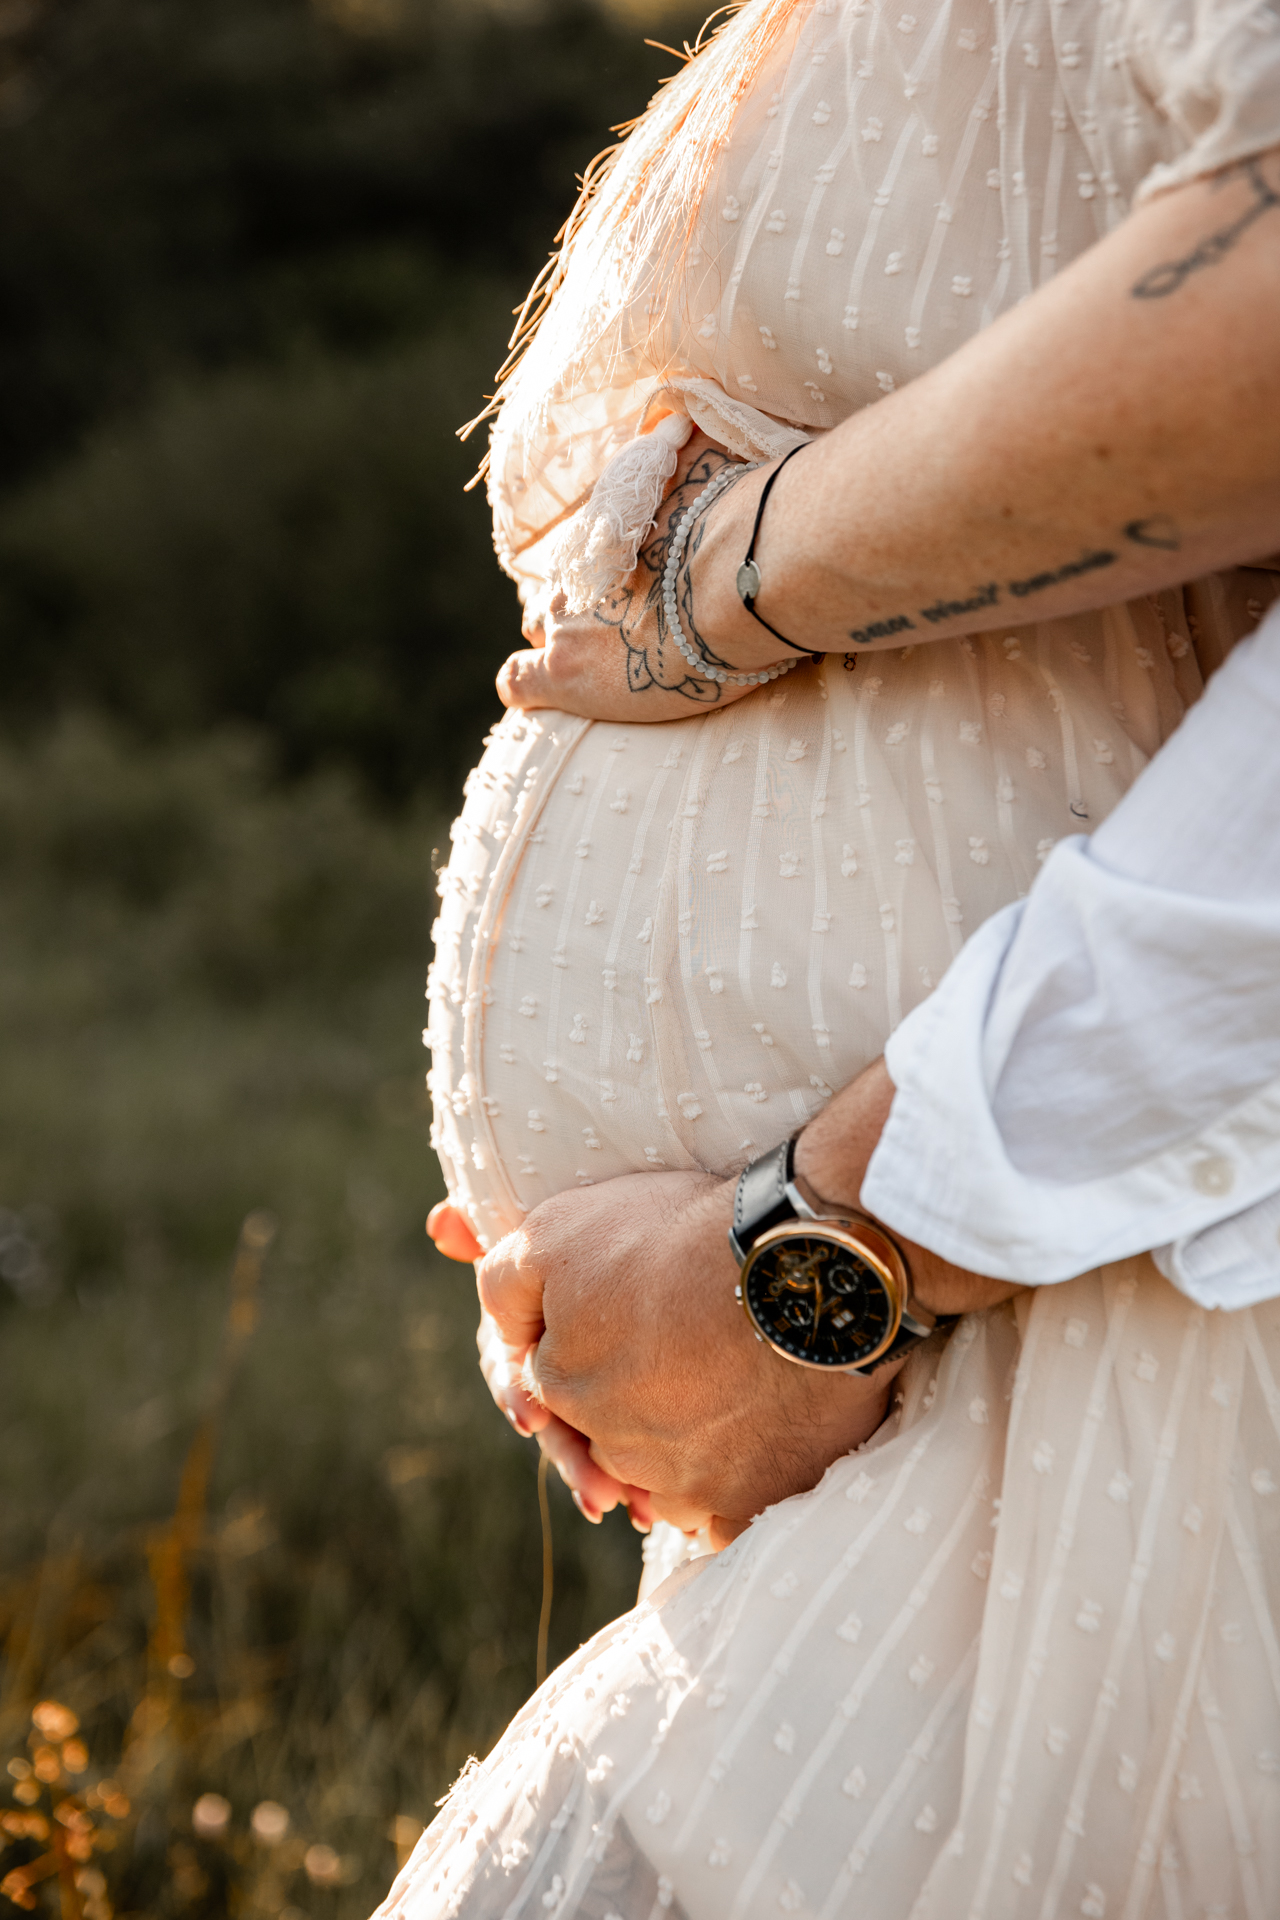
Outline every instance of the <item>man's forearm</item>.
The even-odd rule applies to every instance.
[[[881,1058],[839,1092],[801,1134],[796,1149],[796,1172],[806,1197],[825,1207],[858,1206],[863,1180],[892,1106],[896,1088]],[[1017,1283],[989,1278],[954,1265],[923,1246],[895,1233],[910,1265],[915,1298],[931,1312],[948,1315],[987,1308],[1021,1290]]]

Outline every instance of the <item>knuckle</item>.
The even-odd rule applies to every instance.
[[[622,1484],[647,1489],[663,1478],[663,1463],[652,1448],[620,1442],[595,1449],[597,1459],[602,1468]]]
[[[535,1375],[538,1395],[543,1405],[555,1413],[569,1425],[583,1431],[582,1420],[588,1416],[585,1398],[577,1382],[553,1360],[544,1359],[540,1346]]]
[[[477,1290],[484,1318],[477,1335],[477,1343],[481,1351],[485,1351],[488,1334],[485,1322],[496,1321],[500,1299],[500,1290],[497,1265],[491,1263],[491,1257],[477,1265],[476,1274]]]

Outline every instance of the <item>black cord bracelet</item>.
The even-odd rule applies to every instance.
[[[822,653],[790,641],[757,612],[754,602],[762,587],[760,570],[753,557],[765,508],[774,484],[788,461],[811,443],[804,442],[785,455],[766,481],[758,503],[748,551],[736,574],[736,585],[738,593],[746,610],[777,639],[794,651],[808,655],[816,662],[824,657]]]

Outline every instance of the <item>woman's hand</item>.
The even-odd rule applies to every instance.
[[[482,1313],[476,1339],[482,1373],[496,1404],[522,1438],[536,1434],[540,1448],[559,1473],[583,1515],[594,1523],[618,1505],[626,1505],[637,1531],[649,1532],[654,1516],[647,1491],[617,1481],[594,1462],[587,1437],[560,1420],[526,1390],[523,1356],[514,1356],[488,1314]],[[463,1213],[448,1202],[440,1202],[428,1217],[427,1230],[441,1254],[460,1262],[477,1264],[485,1257]]]
[[[740,699],[753,688],[713,682],[694,672],[678,649],[667,625],[661,587],[674,524],[711,478],[735,462],[709,437],[696,430],[682,451],[670,487],[635,572],[593,610],[572,616],[558,612],[555,600],[541,622],[525,626],[531,649],[511,655],[496,678],[499,695],[507,707],[543,708],[625,722],[667,722]],[[755,673],[776,663],[789,652],[735,604],[731,634],[703,628],[682,568],[681,615],[687,641],[713,665],[726,671]],[[691,530],[687,554],[692,558],[702,542],[708,518],[719,519],[744,487],[753,502],[765,476],[744,471]],[[734,506],[734,521],[750,507],[744,493],[741,510]]]
[[[1065,269],[926,373],[822,435],[783,474],[769,501],[755,552],[762,579],[759,613],[798,646],[857,655],[1023,626],[1119,603],[1275,551],[1280,535],[1280,358],[1274,349],[1280,286],[1280,147],[1148,199]],[[691,673],[667,636],[659,591],[671,520],[726,460],[718,448],[696,436],[635,575],[587,615],[546,622],[544,648],[509,660],[498,681],[506,705],[550,707],[625,722],[677,718],[742,697],[743,689],[712,686]],[[776,662],[786,651],[743,607],[734,588],[767,470],[741,478],[696,523],[679,583],[683,623],[693,643],[743,672]]]

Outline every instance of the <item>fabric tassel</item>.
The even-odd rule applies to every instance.
[[[662,502],[666,483],[676,471],[677,455],[695,430],[692,420],[682,412],[664,415],[651,430],[627,443],[605,465],[585,506],[572,518],[553,548],[549,558],[550,585],[565,596],[565,612],[578,614],[596,605],[618,582],[634,572],[641,543],[653,525]]]

